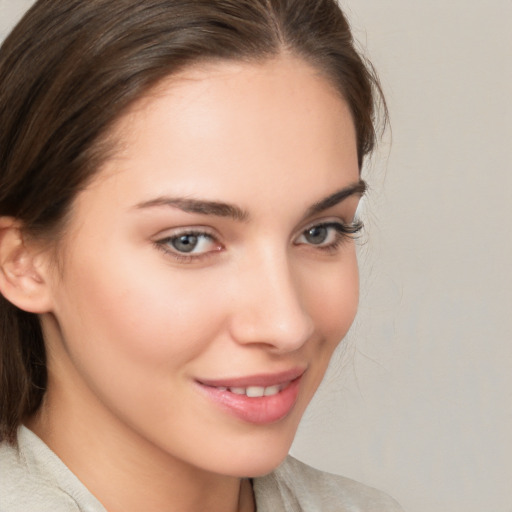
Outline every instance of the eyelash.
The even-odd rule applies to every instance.
[[[295,245],[307,245],[313,249],[333,253],[346,241],[354,239],[356,234],[362,230],[364,224],[360,221],[355,221],[350,224],[332,221],[312,225],[303,230],[298,238],[305,236],[305,234],[314,229],[335,229],[335,240],[327,245],[302,243],[295,243]],[[167,255],[171,255],[178,263],[186,263],[199,262],[215,253],[221,249],[219,249],[196,254],[187,254],[168,248],[171,243],[181,237],[185,236],[203,238],[208,238],[214,243],[220,244],[214,235],[207,231],[204,231],[191,229],[182,231],[154,242],[156,247]]]
[[[316,229],[321,229],[323,228],[335,230],[335,240],[331,243],[325,245],[305,244],[314,249],[333,253],[345,242],[355,239],[357,234],[363,229],[363,221],[356,220],[350,224],[333,221],[312,225],[304,230],[302,232],[300,236],[304,236],[307,232]]]

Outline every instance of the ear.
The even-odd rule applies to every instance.
[[[21,224],[13,218],[7,217],[0,217],[0,293],[9,301],[20,309],[33,313],[45,313],[51,310],[51,296],[44,269],[49,265],[44,265],[45,261],[49,256],[33,244],[25,243]]]

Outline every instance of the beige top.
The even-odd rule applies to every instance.
[[[107,512],[101,504],[43,441],[27,428],[21,427],[18,433],[18,449],[5,443],[0,445],[0,512]],[[281,466],[269,475],[254,479],[253,485],[258,512],[401,512],[402,510],[395,501],[386,495],[374,489],[346,478],[322,472],[308,466],[291,457],[287,457]]]

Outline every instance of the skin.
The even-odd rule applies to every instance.
[[[61,262],[57,269],[49,254],[39,268],[50,298],[47,310],[41,316],[48,352],[49,387],[42,408],[28,425],[54,450],[110,512],[146,510],[229,511],[254,509],[250,485],[243,478],[270,473],[286,456],[305,409],[323,377],[333,352],[352,324],[358,304],[358,275],[354,241],[328,227],[324,243],[311,243],[303,232],[325,221],[351,224],[360,196],[356,191],[335,205],[312,213],[312,205],[359,182],[354,126],[347,105],[328,81],[302,60],[285,56],[260,63],[213,63],[191,68],[163,82],[120,120],[111,135],[119,142],[119,151],[76,198],[67,231],[58,248]],[[197,389],[197,379],[220,379],[281,372],[294,368],[305,369],[296,403],[284,419],[258,426],[229,414]],[[185,211],[161,202],[163,196],[228,203],[243,211],[243,218]],[[192,257],[179,255],[168,238],[191,231],[206,231],[212,238],[202,237]]]

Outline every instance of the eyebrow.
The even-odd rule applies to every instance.
[[[247,222],[250,218],[249,213],[236,205],[215,201],[206,200],[181,197],[173,197],[164,196],[137,204],[136,209],[142,209],[165,206],[177,208],[187,213],[193,213],[231,218],[237,221]],[[357,195],[362,196],[365,192],[367,188],[366,184],[362,179],[358,182],[346,187],[313,204],[307,211],[304,218],[320,213],[340,203],[350,196]]]
[[[166,206],[175,207],[185,212],[231,218],[238,221],[249,221],[249,213],[235,205],[214,201],[177,197],[160,197],[155,199],[137,204],[136,208],[141,209],[155,207]]]
[[[305,218],[315,215],[335,206],[349,197],[355,195],[362,197],[367,189],[367,183],[361,179],[359,181],[340,190],[312,205],[307,211]]]

